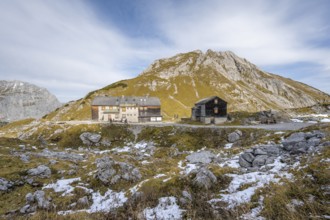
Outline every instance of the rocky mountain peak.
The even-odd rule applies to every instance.
[[[205,68],[213,69],[231,80],[237,81],[242,79],[242,74],[249,72],[253,72],[260,71],[255,65],[247,61],[246,59],[238,57],[237,55],[230,51],[219,52],[208,49],[204,54],[201,50],[196,50],[191,52],[178,54],[170,58],[161,59],[157,60],[149,66],[146,70],[141,73],[141,75],[156,75],[161,78],[167,79],[181,75],[188,75],[188,76],[201,69],[207,69]]]
[[[49,92],[48,90],[29,83],[16,80],[11,81],[0,80],[0,120],[12,121],[27,118],[39,118],[61,106],[61,104],[54,95]]]

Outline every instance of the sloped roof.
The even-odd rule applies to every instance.
[[[134,104],[140,106],[160,106],[160,102],[159,98],[155,97],[132,96],[123,96],[119,97],[109,96],[98,96],[94,98],[92,102],[92,105],[101,106],[113,106],[125,104]]]
[[[202,99],[195,103],[195,105],[202,105],[216,98],[217,98],[227,103],[226,101],[222,99],[217,96],[213,96],[209,97]]]

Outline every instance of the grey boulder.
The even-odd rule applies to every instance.
[[[217,156],[209,151],[202,150],[204,151],[195,152],[187,156],[186,159],[191,163],[197,163],[208,164],[212,162],[212,160]]]
[[[31,169],[27,171],[28,175],[33,176],[35,176],[41,178],[49,178],[51,176],[51,172],[50,168],[44,165],[41,165],[36,168]]]
[[[6,191],[14,186],[14,183],[3,178],[0,178],[0,191]]]
[[[101,138],[101,135],[99,134],[89,132],[85,132],[80,135],[80,138],[83,143],[84,144],[90,146],[100,142]]]
[[[255,167],[259,167],[265,165],[266,161],[268,157],[267,155],[260,155],[256,156],[252,163],[252,166]]]
[[[242,134],[243,133],[239,130],[237,130],[229,134],[228,135],[227,140],[231,143],[233,143],[237,141],[241,138]]]
[[[107,185],[115,184],[119,182],[117,181],[124,180],[134,182],[138,180],[142,177],[139,170],[132,165],[127,163],[114,161],[112,158],[107,157],[103,157],[96,160],[97,169],[96,178],[97,178],[102,182]]]
[[[202,168],[198,170],[196,175],[194,179],[193,180],[193,184],[198,187],[200,188],[209,189],[215,184],[216,184],[217,180],[216,176],[209,170],[208,169],[203,167],[204,168]]]

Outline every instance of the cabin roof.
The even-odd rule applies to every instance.
[[[195,103],[195,105],[201,105],[205,104],[210,101],[215,99],[216,98],[217,98],[227,103],[227,102],[217,96],[213,96],[209,97],[202,99]]]
[[[109,96],[98,96],[94,98],[92,102],[92,105],[97,106],[117,106],[125,104],[132,104],[140,106],[160,106],[160,102],[159,98],[155,97],[135,96],[123,96],[119,97]]]

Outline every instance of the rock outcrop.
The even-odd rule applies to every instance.
[[[131,182],[135,182],[140,179],[141,179],[142,175],[140,173],[139,169],[136,168],[132,165],[127,163],[114,161],[112,158],[108,157],[104,157],[96,160],[97,170],[96,176],[100,181],[106,185],[110,185],[118,183],[121,180],[123,180]]]
[[[308,153],[312,153],[316,151],[318,147],[323,146],[326,142],[320,145],[321,141],[325,136],[325,134],[319,131],[314,131],[312,132],[300,132],[294,133],[285,139],[281,141],[281,144],[276,144],[260,145],[256,146],[251,149],[244,151],[239,157],[239,163],[241,167],[252,169],[257,169],[265,165],[274,163],[275,159],[281,155],[283,161],[284,160],[291,155],[303,154]]]
[[[209,189],[216,184],[217,180],[216,176],[208,169],[204,167],[203,167],[198,170],[195,171],[197,172],[195,177],[193,180],[193,184],[198,187],[201,188],[205,189]]]
[[[14,185],[14,183],[6,179],[2,178],[0,178],[0,191],[6,191],[13,187]]]
[[[18,120],[26,118],[39,118],[61,106],[61,104],[56,97],[47,90],[26,82],[16,81],[8,81],[0,80],[0,121],[11,121]]]
[[[44,165],[41,165],[37,167],[29,170],[27,172],[29,176],[34,176],[40,178],[49,178],[51,176],[51,172],[50,168]]]
[[[208,164],[212,162],[216,157],[216,155],[209,151],[205,151],[203,150],[204,151],[195,152],[187,156],[186,159],[191,163],[195,163]]]
[[[35,194],[29,193],[27,194],[25,198],[26,200],[26,205],[24,206],[20,209],[20,213],[25,214],[29,213],[34,212],[38,209],[36,208],[48,210],[51,208],[51,203],[50,201],[51,199],[45,196],[45,192],[41,190],[39,190],[34,193]]]
[[[89,146],[96,145],[100,142],[101,138],[101,135],[99,134],[89,132],[85,132],[80,135],[80,138],[83,143],[84,144]]]

